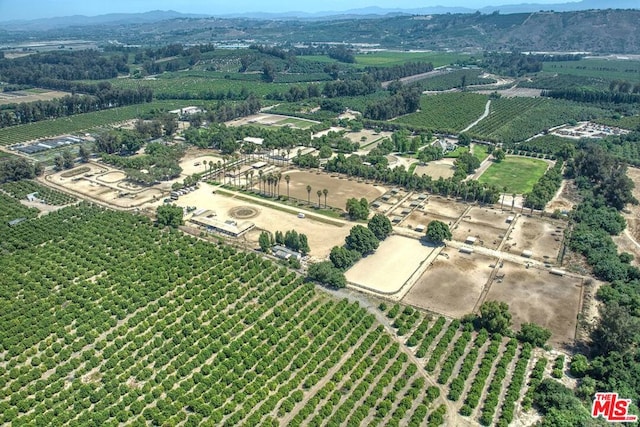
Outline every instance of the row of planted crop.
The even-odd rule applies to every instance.
[[[36,197],[47,204],[54,205],[65,205],[76,201],[75,197],[66,194],[49,188],[30,180],[20,180],[22,181],[8,182],[0,185],[1,189],[7,192],[12,196],[18,199],[24,199],[28,194],[37,193]]]

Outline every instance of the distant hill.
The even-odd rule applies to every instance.
[[[388,15],[376,15],[377,9],[359,9],[369,15],[356,15],[319,19],[264,19],[205,17],[158,11],[134,15],[106,15],[91,18],[81,17],[58,18],[52,22],[77,24],[62,28],[51,24],[48,30],[37,32],[29,27],[44,28],[44,24],[28,23],[15,24],[19,29],[3,24],[0,30],[0,46],[41,39],[46,40],[88,40],[99,44],[109,41],[134,45],[154,45],[174,43],[195,44],[219,43],[232,45],[340,42],[366,44],[392,49],[451,50],[478,52],[485,50],[520,51],[575,51],[601,53],[640,54],[640,10],[593,9],[567,12],[551,12],[550,4],[541,11],[504,14],[502,10],[489,13],[480,12],[435,14],[423,13],[407,14],[385,10]],[[579,4],[586,5],[601,4],[595,0],[584,0]],[[628,0],[614,0],[611,4],[627,4]]]
[[[200,14],[185,14],[171,10],[167,11],[156,10],[143,13],[117,13],[92,16],[77,15],[64,17],[47,18],[31,20],[19,20],[2,22],[3,29],[9,31],[44,31],[69,27],[82,26],[109,25],[119,25],[149,23],[153,23],[178,18],[200,18],[208,16]]]

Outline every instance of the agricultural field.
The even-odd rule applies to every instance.
[[[356,65],[361,67],[372,66],[390,66],[401,65],[407,62],[431,62],[434,67],[438,67],[469,59],[469,55],[461,53],[429,52],[399,52],[387,51],[385,52],[372,52],[355,55]],[[315,60],[319,57],[313,57]],[[335,60],[329,59],[333,62]],[[300,57],[303,59],[306,57]]]
[[[71,94],[67,92],[38,89],[31,89],[29,90],[14,92],[0,92],[0,105],[24,103],[39,101],[46,101],[63,97]]]
[[[26,423],[70,425],[165,424],[207,425],[308,424],[324,419],[350,424],[425,423],[436,425],[458,416],[447,412],[443,392],[425,387],[427,379],[406,351],[359,304],[324,296],[292,272],[260,257],[153,227],[148,218],[105,210],[84,204],[13,227],[3,241],[1,288],[6,298],[0,299],[0,335],[1,424]],[[3,218],[13,208],[13,204],[0,204]]]
[[[0,189],[8,193],[18,200],[25,199],[28,194],[37,193],[37,198],[44,201],[47,204],[59,206],[75,202],[75,198],[64,193],[52,189],[32,181],[26,180],[14,182],[8,182],[0,185]]]
[[[488,97],[484,95],[472,93],[459,93],[445,93],[434,95],[426,95],[422,97],[420,111],[398,118],[397,122],[413,126],[428,128],[444,132],[450,132],[457,133],[476,120],[483,114]]]
[[[116,79],[110,80],[113,87],[131,89],[135,89],[141,86],[152,88],[155,97],[162,99],[224,99],[229,92],[236,94],[245,91],[251,92],[258,96],[263,96],[275,92],[286,92],[292,84],[274,82],[270,83],[260,80],[259,75],[253,74],[258,78],[247,81],[205,77],[200,73],[192,75],[179,72],[163,74],[157,77],[142,80],[136,79]]]
[[[582,121],[605,115],[605,110],[595,107],[587,107],[581,104],[568,101],[545,98],[532,98],[519,97],[515,98],[502,98],[492,101],[489,116],[482,120],[468,132],[475,137],[491,141],[504,143],[521,142],[553,127],[568,123],[572,121]]]
[[[154,110],[170,110],[195,104],[193,100],[189,101],[157,101],[149,103],[116,108],[95,112],[82,114],[50,120],[15,126],[2,129],[0,133],[0,145],[4,146],[50,137],[94,130],[97,128],[133,119]]]
[[[576,61],[548,62],[543,63],[543,72],[548,73],[567,74],[576,76],[602,78],[609,80],[625,80],[638,83],[640,80],[638,76],[640,75],[640,61],[636,60],[620,60],[604,59],[589,58]]]
[[[465,86],[489,84],[497,82],[495,79],[484,78],[480,77],[484,71],[477,69],[474,70],[466,69],[461,70],[457,70],[425,79],[420,81],[420,85],[423,90],[430,91],[442,91],[461,87],[464,81]]]
[[[501,163],[493,163],[480,177],[477,181],[490,185],[495,185],[500,188],[506,187],[506,193],[524,194],[530,192],[534,185],[545,172],[550,165],[545,161],[531,158],[513,156],[507,156]]]

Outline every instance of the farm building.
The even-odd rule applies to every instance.
[[[421,232],[421,233],[425,231],[426,227],[424,225],[420,224],[418,225],[414,228],[415,231],[420,232]]]
[[[474,249],[470,247],[461,247],[460,250],[461,253],[468,254],[472,254],[474,251]]]
[[[377,209],[381,207],[381,203],[377,202],[373,202],[372,205],[372,207]]]
[[[248,142],[258,146],[262,146],[264,142],[264,140],[263,138],[251,137],[246,137],[242,140],[245,142]]]
[[[193,106],[189,106],[187,107],[182,107],[184,108],[169,111],[169,113],[178,115],[181,120],[186,118],[197,113],[203,112],[203,110],[199,107]]]
[[[508,216],[506,220],[506,223],[510,223],[509,224],[513,222],[514,220],[514,216]]]
[[[208,232],[215,232],[234,237],[238,237],[255,227],[254,223],[247,221],[239,223],[233,220],[229,220],[223,221],[216,218],[216,213],[209,211],[204,211],[201,215],[192,217],[191,222],[200,226],[205,227]]]
[[[258,162],[254,163],[250,166],[254,169],[261,169],[267,166],[268,163],[263,161]]]
[[[529,250],[524,250],[521,255],[523,257],[527,258],[531,258],[533,256],[533,252]]]
[[[34,192],[26,195],[26,199],[30,202],[34,202],[43,203],[43,201],[42,199],[38,197],[38,192]]]
[[[475,244],[476,240],[477,240],[476,237],[470,236],[469,236],[465,239],[465,243],[471,245]]]
[[[272,249],[273,254],[277,257],[281,259],[287,260],[291,258],[295,259],[300,260],[302,257],[301,253],[289,249],[284,246],[279,245],[275,245]]]
[[[23,217],[19,218],[17,218],[8,222],[8,225],[11,227],[15,226],[24,221],[26,221],[27,218]]]
[[[402,209],[401,213],[403,214],[401,215],[407,215],[411,213],[411,209],[407,208],[403,208],[405,209]]]
[[[394,216],[392,219],[393,224],[394,223],[398,223],[402,221],[402,218],[398,216]]]

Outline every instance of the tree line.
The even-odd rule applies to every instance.
[[[541,94],[543,96],[559,99],[564,99],[577,102],[596,103],[632,104],[640,103],[640,85],[636,85],[638,87],[633,89],[633,93],[617,91],[611,91],[584,89],[567,89],[543,90]]]
[[[66,95],[61,98],[45,101],[38,101],[27,103],[14,104],[9,107],[13,109],[0,111],[0,128],[69,116],[122,106],[150,102],[153,98],[153,91],[147,87],[140,87],[136,89],[125,89],[108,87],[94,95]]]

